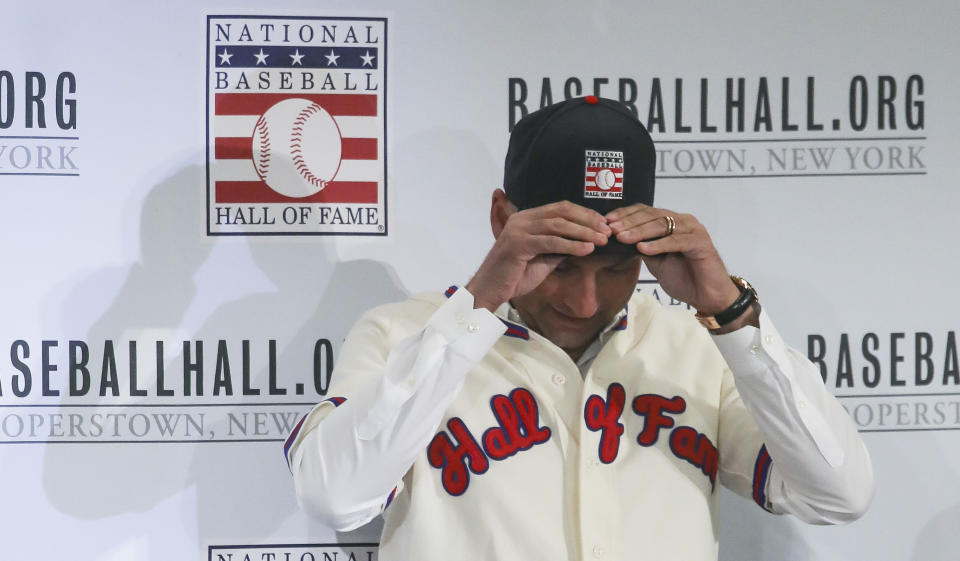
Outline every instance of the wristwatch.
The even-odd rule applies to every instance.
[[[703,326],[709,330],[713,330],[718,329],[740,317],[751,305],[758,301],[758,296],[756,291],[752,285],[741,277],[734,275],[730,275],[731,280],[736,284],[740,291],[739,297],[726,309],[713,315],[705,315],[697,312],[695,316]]]

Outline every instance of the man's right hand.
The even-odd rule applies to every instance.
[[[493,312],[504,302],[532,291],[541,283],[566,256],[586,256],[593,252],[596,246],[606,244],[612,232],[603,215],[590,209],[565,201],[518,211],[499,190],[494,196],[494,205],[505,204],[508,213],[494,244],[477,272],[465,287],[475,298],[475,308],[484,307]]]

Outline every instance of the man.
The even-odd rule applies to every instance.
[[[342,349],[329,399],[303,419],[285,445],[301,505],[331,527],[348,531],[385,512],[380,559],[645,559],[708,560],[717,558],[716,520],[717,482],[776,513],[791,513],[810,523],[838,523],[856,519],[867,507],[874,491],[869,457],[851,420],[823,385],[814,366],[784,344],[747,282],[728,274],[704,227],[693,217],[653,207],[654,148],[645,128],[622,105],[592,97],[562,102],[522,118],[510,137],[503,190],[494,192],[490,216],[495,243],[468,285],[370,311],[355,327]],[[634,290],[642,261],[668,293],[697,309],[701,323],[687,312],[662,307]]]

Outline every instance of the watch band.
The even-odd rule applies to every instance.
[[[695,316],[706,329],[713,330],[718,329],[725,325],[730,323],[742,315],[753,303],[758,301],[756,290],[743,278],[732,274],[730,278],[739,288],[740,294],[736,300],[727,308],[713,315],[704,315],[697,311]]]

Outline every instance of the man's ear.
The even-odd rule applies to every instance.
[[[508,199],[504,191],[498,188],[493,192],[492,197],[490,215],[490,219],[492,231],[495,238],[499,237],[505,226],[508,218],[517,211],[517,207]]]

